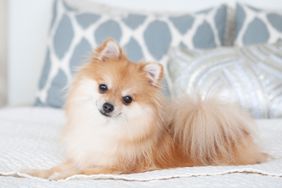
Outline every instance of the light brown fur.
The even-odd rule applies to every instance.
[[[31,172],[32,175],[45,178],[58,179],[65,178],[75,174],[123,173],[132,173],[167,168],[208,165],[236,165],[255,164],[265,161],[267,157],[254,142],[254,136],[251,129],[255,124],[248,114],[235,105],[223,103],[216,99],[210,99],[202,100],[198,98],[185,97],[169,102],[165,100],[160,91],[160,82],[163,76],[163,70],[161,66],[159,71],[159,76],[152,79],[146,70],[147,63],[133,63],[127,59],[120,48],[116,49],[119,53],[109,54],[103,54],[103,51],[112,40],[107,40],[96,51],[89,63],[82,67],[75,77],[70,88],[66,104],[66,113],[68,120],[64,132],[63,137],[67,137],[78,126],[79,118],[84,118],[79,116],[75,119],[75,115],[80,102],[76,97],[82,95],[79,90],[81,82],[84,78],[94,80],[98,83],[103,83],[107,79],[111,80],[112,87],[107,93],[103,94],[103,98],[112,102],[119,107],[124,108],[121,99],[124,88],[130,88],[135,103],[150,109],[148,119],[141,132],[136,126],[136,133],[132,132],[136,123],[144,121],[144,117],[136,117],[129,121],[134,123],[125,126],[122,134],[115,137],[118,143],[117,148],[114,153],[114,160],[110,156],[111,161],[100,166],[92,162],[84,160],[77,162],[75,157],[67,153],[66,162],[48,170]]]

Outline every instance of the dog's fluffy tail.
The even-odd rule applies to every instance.
[[[267,157],[267,155],[261,152],[258,146],[254,142],[254,129],[255,123],[250,116],[236,105],[224,103],[216,99],[205,99],[184,97],[176,101],[173,107],[173,117],[172,130],[174,139],[177,146],[182,150],[184,155],[192,164],[201,165],[229,165],[250,164],[259,163],[265,161]]]

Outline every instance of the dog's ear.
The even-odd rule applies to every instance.
[[[163,66],[161,64],[157,63],[145,63],[143,66],[143,71],[145,71],[147,78],[149,78],[150,83],[154,86],[160,87],[159,86],[161,79],[162,81],[163,75]]]
[[[122,54],[122,50],[118,44],[117,42],[112,39],[108,39],[105,41],[96,49],[95,58],[99,58],[97,59],[104,61],[102,60],[113,59],[117,59],[121,58]]]

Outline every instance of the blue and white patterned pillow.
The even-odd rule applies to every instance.
[[[173,46],[182,45],[191,48],[212,48],[222,45],[225,32],[225,27],[227,7],[225,5],[192,14],[175,14],[134,12],[111,7],[107,7],[97,4],[90,11],[79,8],[74,8],[64,0],[58,0],[54,2],[53,17],[50,30],[50,34],[45,63],[39,84],[39,90],[36,99],[36,105],[58,107],[62,107],[64,103],[64,90],[68,85],[76,69],[84,63],[86,58],[97,45],[109,37],[114,38],[124,48],[130,59],[136,61],[144,59],[151,61],[156,61],[165,64],[168,50]]]
[[[261,10],[247,5],[241,4],[237,4],[236,9],[235,19],[236,29],[236,36],[234,44],[240,46],[256,44],[265,43],[274,43],[281,39],[282,39],[282,11],[278,12]]]

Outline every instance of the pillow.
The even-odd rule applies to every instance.
[[[225,30],[225,23],[227,8],[225,5],[192,14],[144,13],[143,11],[136,12],[95,4],[86,10],[80,7],[71,6],[70,1],[57,0],[54,4],[53,13],[53,17],[51,25],[45,63],[39,84],[39,89],[36,99],[36,105],[58,107],[62,107],[64,103],[64,93],[63,88],[66,88],[70,81],[75,70],[85,62],[84,59],[91,53],[89,52],[107,38],[111,37],[118,41],[125,50],[131,60],[135,61],[144,59],[151,61],[156,61],[165,64],[167,57],[167,52],[171,46],[176,46],[180,44],[192,48],[211,48],[219,46],[223,44],[223,38]],[[79,1],[79,5],[82,5],[84,1]]]
[[[236,29],[236,35],[235,39],[234,44],[240,46],[255,44],[266,43],[273,43],[277,42],[277,40],[282,38],[282,12],[280,12],[261,10],[247,5],[241,4],[237,4],[236,7],[235,19]]]
[[[225,47],[212,50],[190,50],[182,48],[176,48],[171,51],[170,55],[170,59],[167,64],[167,67],[171,83],[171,90],[172,98],[186,94],[190,95],[199,94],[202,98],[211,97],[218,97],[224,100],[241,103],[240,105],[250,111],[253,116],[257,118],[282,118],[282,40],[274,44],[257,45],[245,47]]]

